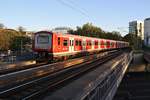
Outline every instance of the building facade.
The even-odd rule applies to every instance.
[[[137,36],[141,38],[141,40],[144,40],[144,22],[142,21],[133,21],[129,22],[129,33],[134,34]]]
[[[26,31],[25,36],[30,37],[32,40],[33,38],[34,32],[28,31]]]
[[[57,32],[64,33],[68,33],[69,29],[70,30],[72,29],[68,27],[57,27],[53,29],[52,28],[52,32]]]
[[[150,18],[148,18],[144,20],[144,43],[145,45],[150,47]]]

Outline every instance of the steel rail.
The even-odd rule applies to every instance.
[[[8,89],[2,92],[0,92],[0,97],[3,98],[8,97],[18,99],[18,98],[21,99],[27,99],[32,98],[40,94],[41,94],[48,89],[52,89],[62,83],[83,73],[94,68],[100,64],[101,64],[115,57],[120,54],[120,52],[117,52],[110,54],[105,57],[106,58],[101,59],[97,59],[93,61],[89,61],[89,64],[87,61],[85,64],[81,64],[76,67],[75,67],[68,69],[57,72],[53,74],[51,74],[41,78],[27,82],[18,86]]]

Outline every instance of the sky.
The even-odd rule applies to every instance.
[[[35,31],[52,29],[56,27],[67,26],[65,27],[70,27],[74,29],[77,27],[75,26],[81,26],[86,23],[89,22],[99,27],[106,31],[118,31],[122,32],[122,36],[123,35],[127,33],[122,31],[128,31],[128,25],[129,21],[138,20],[143,20],[146,18],[150,17],[150,0],[0,0],[0,23],[3,23],[6,27],[15,29],[19,26],[23,26],[26,30],[31,31]]]

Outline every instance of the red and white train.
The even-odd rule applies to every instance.
[[[36,51],[39,56],[43,56],[47,59],[49,60],[60,59],[65,59],[71,56],[75,56],[79,54],[82,55],[80,54],[92,53],[99,52],[103,50],[117,49],[122,48],[126,48],[130,45],[128,44],[130,43],[122,41],[118,41],[106,39],[97,38],[81,36],[68,34],[58,33],[46,31],[42,31],[35,33],[34,40],[33,49],[35,53]]]

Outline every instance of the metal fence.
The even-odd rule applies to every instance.
[[[112,100],[122,79],[124,75],[126,70],[132,59],[132,51],[130,54],[123,59],[122,60],[115,68],[111,73],[110,72],[108,76],[107,74],[107,76],[99,85],[86,96],[83,100]]]

